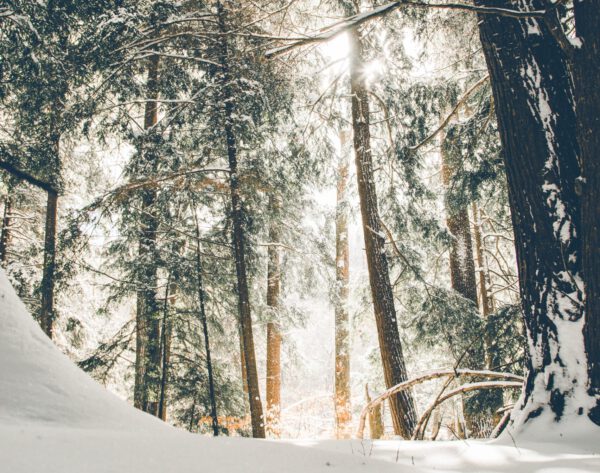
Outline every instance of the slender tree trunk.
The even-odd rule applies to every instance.
[[[474,201],[472,204],[472,211],[474,219],[473,234],[475,242],[479,280],[480,292],[480,305],[482,314],[486,318],[494,312],[494,300],[493,296],[489,294],[490,284],[486,258],[483,245],[481,215],[477,205]],[[487,363],[487,369],[491,369],[494,365],[491,363]]]
[[[463,205],[455,209],[446,201],[446,224],[453,238],[450,254],[450,271],[452,288],[465,298],[473,301],[477,306],[477,287],[471,234],[468,207]],[[448,136],[443,141],[441,149],[442,165],[442,178],[444,186],[448,188],[455,173],[455,167],[452,158],[447,151],[450,145],[447,141]]]
[[[263,413],[258,380],[253,334],[245,255],[245,241],[242,203],[240,193],[240,186],[237,166],[238,152],[233,120],[234,110],[234,104],[233,95],[230,84],[228,41],[226,34],[225,11],[221,2],[217,0],[219,30],[223,35],[220,54],[221,72],[220,72],[225,138],[230,171],[231,215],[233,226],[233,245],[236,268],[239,316],[242,335],[242,341],[248,388],[248,397],[250,409],[253,437],[265,438],[265,431]]]
[[[399,333],[385,248],[385,239],[381,230],[375,184],[370,137],[368,94],[362,69],[362,46],[358,31],[354,30],[350,32],[351,53],[350,72],[351,76],[352,118],[358,187],[369,275],[380,349],[386,385],[388,388],[406,380],[407,376]],[[395,434],[410,438],[416,422],[416,415],[412,393],[405,391],[389,398]]]
[[[600,6],[596,0],[577,0],[574,2],[576,30],[581,46],[572,50],[572,68],[577,116],[578,142],[580,147],[581,173],[578,192],[581,196],[582,244],[582,270],[585,283],[585,318],[584,335],[586,352],[588,361],[589,393],[595,400],[595,406],[589,414],[592,421],[600,426],[600,201],[598,194],[600,187],[600,91],[597,80],[600,76]]]
[[[200,242],[200,233],[196,210],[194,214],[196,221],[196,267],[198,283],[198,291],[200,315],[203,331],[203,335],[205,348],[206,364],[208,377],[210,406],[211,406],[211,423],[214,437],[219,436],[219,429],[217,409],[213,371],[207,318],[205,308],[205,295],[202,271],[202,264]]]
[[[47,192],[47,203],[45,227],[43,273],[41,285],[41,304],[40,321],[42,328],[48,337],[52,339],[53,333],[53,327],[55,315],[54,310],[54,289],[55,281],[56,247],[57,217],[58,203],[58,195],[54,192]]]
[[[157,262],[157,241],[158,219],[154,208],[157,192],[153,189],[143,189],[142,194],[142,211],[140,221],[140,232],[138,252],[143,265],[141,273],[141,286],[137,294],[136,336],[136,372],[134,392],[134,405],[153,415],[158,415],[160,377],[160,319],[157,298],[158,273]],[[147,82],[147,98],[144,121],[145,132],[150,136],[158,119],[158,80],[159,56],[152,56],[149,60]],[[142,173],[156,173],[158,156],[149,138],[142,148]]]
[[[2,232],[0,236],[0,264],[4,267],[6,266],[8,249],[9,249],[11,238],[11,215],[12,211],[13,199],[9,194],[6,198],[4,208],[4,213],[2,223]]]
[[[537,19],[519,20],[490,15],[480,15],[479,20],[480,35],[490,75],[506,170],[515,238],[522,306],[530,349],[527,365],[528,375],[521,401],[513,417],[515,427],[542,415],[558,420],[567,415],[577,416],[587,412],[587,368],[583,334],[584,325],[583,290],[581,275],[581,228],[579,204],[574,187],[580,174],[571,82],[567,70],[566,59],[543,21]],[[515,3],[501,0],[479,2],[487,6],[514,7]],[[541,6],[536,2],[526,2],[527,6],[534,9]]]
[[[340,142],[341,152],[338,165],[336,215],[336,286],[335,303],[335,398],[336,438],[350,438],[351,432],[351,401],[350,378],[350,323],[348,309],[349,285],[349,255],[348,226],[349,208],[347,199],[348,190],[349,168],[347,142],[350,135],[346,132],[340,132]]]
[[[378,404],[369,411],[368,417],[369,421],[370,437],[373,440],[379,439],[383,437],[384,431],[382,416],[382,404]],[[369,391],[368,385],[365,385],[365,391],[367,404],[371,402],[371,397]]]
[[[494,344],[494,336],[489,318],[494,311],[494,297],[489,293],[490,287],[490,282],[482,235],[482,224],[481,213],[476,203],[472,202],[473,223],[473,233],[477,258],[480,292],[480,303],[481,312],[486,322],[484,334],[484,346],[485,368],[489,370],[495,370],[500,363],[500,361],[496,355],[496,350]],[[498,412],[503,406],[503,394],[501,390],[492,390],[492,392],[485,393],[492,412],[493,425],[497,425],[503,415]]]
[[[278,438],[280,434],[281,392],[281,346],[282,340],[279,320],[276,318],[267,323],[266,395],[267,425],[269,431],[272,436]],[[273,317],[277,317],[280,304],[280,286],[281,278],[280,255],[280,234],[277,219],[280,205],[276,197],[270,195],[269,204],[271,211],[271,219],[269,230],[267,285],[267,306],[271,309]]]
[[[169,273],[165,290],[165,297],[163,309],[163,314],[161,332],[161,379],[158,412],[158,417],[165,421],[167,420],[167,397],[169,378],[169,372],[171,349],[171,342],[172,330],[171,321],[169,315],[169,305],[174,297],[176,290],[176,286],[171,283],[172,277],[171,271]]]

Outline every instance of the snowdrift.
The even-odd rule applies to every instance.
[[[210,438],[181,432],[148,415],[136,410],[107,391],[79,369],[48,340],[16,295],[4,273],[0,269],[0,472],[15,473],[156,473],[160,472],[267,473],[359,472],[378,473],[409,471],[420,473],[436,471],[512,472],[600,472],[600,438],[592,436],[584,446],[553,443],[518,445],[467,441],[434,443],[390,441],[372,443],[368,441],[338,441],[275,442],[236,438]]]

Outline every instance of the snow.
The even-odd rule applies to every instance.
[[[347,473],[368,472],[378,473],[410,471],[415,473],[476,471],[481,472],[534,472],[543,473],[600,471],[600,429],[573,423],[563,426],[535,424],[536,428],[554,432],[555,438],[549,442],[538,443],[535,431],[514,443],[511,438],[492,442],[472,441],[441,442],[369,441],[266,441],[237,438],[210,438],[179,431],[148,415],[134,409],[107,391],[81,371],[47,339],[16,295],[4,273],[0,269],[0,463],[3,471],[14,473],[84,473],[186,472],[203,471],[235,473],[268,472],[306,473],[339,471]]]

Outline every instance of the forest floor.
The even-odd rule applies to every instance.
[[[204,471],[234,473],[309,473],[338,471],[346,473],[435,472],[578,473],[600,471],[600,434],[592,430],[584,432],[577,427],[554,430],[554,440],[537,441],[533,435],[523,439],[507,438],[492,442],[467,440],[450,442],[362,441],[263,441],[239,438],[210,438],[179,431],[152,417],[136,410],[107,391],[79,369],[53,345],[36,324],[14,292],[4,273],[0,269],[0,471],[14,473],[151,473]]]

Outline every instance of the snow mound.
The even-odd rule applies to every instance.
[[[50,342],[29,314],[0,268],[0,472],[21,473],[181,473],[209,471],[215,473],[307,473],[336,472],[345,473],[431,472],[588,473],[600,471],[600,437],[597,431],[586,431],[587,440],[580,443],[571,442],[504,442],[459,441],[453,442],[361,441],[266,441],[237,438],[210,438],[179,431],[148,415],[136,410],[104,389],[79,369]]]
[[[4,272],[0,268],[0,471],[14,473],[148,473],[209,471],[233,473],[330,472],[334,470],[350,473],[370,471],[387,472],[396,471],[392,465],[336,452],[316,450],[274,442],[236,438],[209,438],[178,431],[155,418],[137,410],[107,391],[82,371],[54,346],[30,315],[10,284]]]
[[[160,421],[131,408],[124,402],[107,391],[76,366],[56,348],[29,314],[21,301],[15,293],[4,272],[0,269],[0,425],[25,425],[31,423],[39,425],[134,430],[165,427]]]

